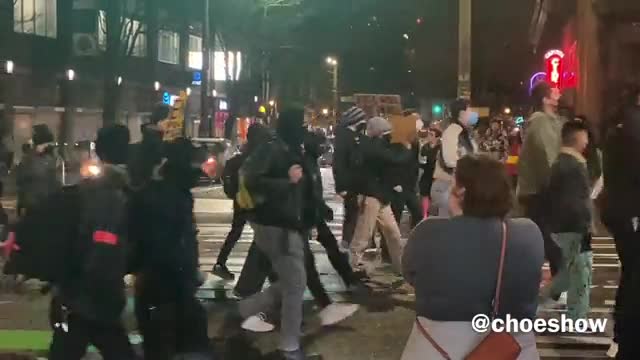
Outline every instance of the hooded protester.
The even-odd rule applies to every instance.
[[[360,207],[353,242],[351,243],[352,265],[355,271],[365,271],[363,257],[366,249],[378,223],[382,230],[383,236],[388,248],[392,263],[396,271],[400,272],[400,261],[403,245],[401,241],[401,235],[390,205],[393,198],[393,188],[385,179],[389,169],[393,166],[407,162],[412,153],[404,151],[410,147],[408,143],[403,144],[403,151],[389,146],[389,140],[384,138],[384,134],[391,132],[391,126],[386,119],[379,117],[374,117],[367,122],[367,136],[362,138],[360,146],[362,146],[362,161],[364,165],[360,179],[357,183],[361,195],[358,195],[358,203]]]
[[[80,197],[82,220],[79,225],[78,238],[74,243],[72,261],[68,264],[69,268],[65,273],[73,275],[62,278],[53,285],[54,293],[51,304],[50,319],[54,331],[48,359],[57,360],[79,360],[83,358],[89,344],[96,346],[105,360],[127,360],[135,358],[125,329],[121,321],[121,315],[126,303],[126,298],[123,279],[126,273],[126,263],[127,233],[126,229],[128,188],[128,179],[125,164],[129,140],[129,130],[120,124],[100,129],[96,143],[96,152],[104,165],[104,169],[100,177],[85,180],[78,185]]]
[[[341,119],[340,123],[336,131],[335,148],[332,168],[334,177],[336,193],[344,199],[344,211],[345,213],[342,234],[342,242],[348,246],[352,239],[358,214],[358,204],[357,199],[358,189],[356,185],[356,179],[359,171],[357,161],[358,155],[357,155],[360,136],[363,136],[367,125],[367,116],[363,110],[357,107],[352,107],[343,113]]]
[[[194,199],[190,190],[196,186],[201,173],[200,167],[204,159],[187,139],[178,139],[165,145],[166,158],[159,169],[158,176],[150,180],[144,188],[135,194],[131,204],[130,237],[135,240],[133,270],[136,276],[135,301],[135,313],[144,341],[144,353],[146,359],[172,359],[175,355],[190,356],[195,359],[211,359],[207,329],[206,312],[195,296],[200,280],[197,275],[198,271],[197,234],[193,210]]]
[[[250,126],[247,133],[247,142],[241,152],[226,162],[223,174],[223,182],[225,193],[234,200],[233,217],[230,231],[227,236],[218,256],[217,261],[212,270],[213,274],[227,280],[233,280],[235,277],[226,266],[227,260],[233,248],[242,235],[242,232],[247,220],[247,213],[240,208],[236,200],[236,195],[239,188],[238,180],[240,168],[248,156],[257,148],[262,144],[268,141],[271,136],[270,131],[262,125],[257,123]]]
[[[39,206],[48,196],[60,189],[62,185],[57,172],[57,159],[54,146],[54,138],[53,134],[46,124],[40,124],[33,126],[32,146],[32,150],[26,154],[17,169],[16,180],[19,206],[18,209],[21,215],[25,209],[27,212],[31,208]]]
[[[255,207],[250,216],[250,221],[254,231],[254,243],[269,259],[278,280],[262,292],[240,301],[238,311],[241,318],[246,319],[241,323],[244,329],[261,332],[273,330],[273,325],[266,323],[260,318],[259,314],[268,312],[274,304],[281,303],[281,337],[279,347],[281,358],[287,360],[300,360],[306,358],[300,344],[303,311],[302,310],[303,297],[306,286],[305,255],[305,245],[311,225],[315,221],[321,200],[317,196],[317,192],[313,190],[320,179],[313,175],[303,155],[303,144],[306,131],[303,127],[304,113],[302,109],[287,109],[281,113],[277,123],[276,138],[257,149],[245,162],[240,171],[240,175],[255,202]],[[237,315],[232,311],[231,317]]]

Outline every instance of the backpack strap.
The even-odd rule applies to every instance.
[[[499,261],[499,265],[496,283],[496,288],[494,297],[492,303],[492,310],[491,319],[495,318],[499,312],[499,307],[503,276],[504,264],[506,252],[507,230],[507,226],[505,221],[502,221],[502,235],[500,256]]]

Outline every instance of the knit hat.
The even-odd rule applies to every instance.
[[[386,132],[391,131],[392,127],[390,123],[385,119],[381,117],[374,117],[369,119],[367,123],[367,135],[374,137],[384,134]]]
[[[47,143],[53,142],[54,138],[53,134],[49,128],[46,124],[39,124],[33,126],[32,130],[33,134],[32,137],[33,145],[36,146]]]
[[[366,113],[360,108],[356,106],[350,108],[342,114],[340,124],[346,127],[354,125],[364,121],[366,121],[367,117]]]

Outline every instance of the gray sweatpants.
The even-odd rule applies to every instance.
[[[306,278],[304,258],[304,241],[307,241],[300,232],[252,223],[251,225],[254,230],[254,242],[269,259],[278,278],[277,282],[261,292],[241,301],[239,305],[240,314],[245,318],[263,312],[268,312],[280,302],[281,310],[281,334],[280,349],[286,351],[297,350],[300,346],[301,331],[303,312],[303,298],[306,287]]]

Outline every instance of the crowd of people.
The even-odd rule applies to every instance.
[[[401,359],[467,358],[489,351],[510,359],[539,359],[534,333],[479,334],[472,331],[471,321],[478,313],[494,318],[535,319],[538,306],[558,306],[566,296],[567,316],[575,320],[589,316],[592,275],[591,241],[594,218],[594,199],[602,200],[603,221],[614,236],[622,267],[614,317],[617,359],[640,359],[634,336],[639,324],[638,211],[640,172],[629,166],[640,152],[640,93],[636,92],[623,107],[603,142],[604,166],[600,164],[592,130],[582,117],[568,118],[558,115],[560,92],[542,83],[533,90],[534,110],[524,130],[517,175],[510,170],[508,133],[494,121],[479,145],[473,131],[479,119],[466,100],[457,100],[450,106],[451,116],[447,128],[414,126],[395,128],[383,117],[369,117],[357,106],[343,113],[337,128],[333,169],[335,192],[344,202],[343,240],[339,243],[326,222],[333,220],[333,210],[326,204],[318,161],[325,138],[305,130],[303,109],[286,108],[279,115],[275,131],[258,124],[251,125],[243,150],[227,162],[222,178],[226,195],[234,200],[232,227],[211,273],[229,280],[235,277],[225,264],[247,223],[254,229],[254,240],[234,291],[239,300],[226,315],[221,332],[227,337],[241,330],[269,332],[280,326],[279,357],[286,360],[308,359],[302,347],[303,295],[308,286],[318,306],[321,325],[330,326],[347,319],[359,310],[358,304],[333,302],[320,280],[309,242],[313,229],[349,293],[368,291],[367,280],[377,268],[365,254],[380,230],[383,256],[415,292],[416,319]],[[81,359],[88,344],[96,345],[106,360],[135,358],[120,316],[125,306],[124,275],[135,274],[135,313],[146,359],[169,359],[179,354],[195,359],[214,359],[207,333],[207,314],[194,295],[202,282],[198,264],[197,227],[194,219],[192,190],[203,170],[201,155],[186,138],[165,142],[156,121],[145,127],[143,142],[130,147],[128,129],[118,125],[105,127],[97,133],[96,151],[105,167],[102,175],[66,189],[54,180],[43,183],[42,176],[50,176],[50,134],[40,128],[34,132],[34,148],[26,164],[38,160],[48,175],[28,173],[37,191],[28,190],[12,240],[3,243],[10,271],[49,280],[52,294],[51,323],[54,333],[49,359]],[[69,221],[63,265],[57,264],[55,274],[42,274],[44,266],[34,266],[32,238],[42,238],[41,221],[66,223],[49,214],[62,206],[47,204],[52,199],[63,200]],[[405,208],[409,211],[412,230],[406,243],[399,230]],[[544,258],[550,263],[552,281],[540,291]],[[524,218],[512,217],[516,203],[524,210]],[[426,139],[419,139],[419,130],[426,130]],[[158,112],[156,120],[167,116]]]

